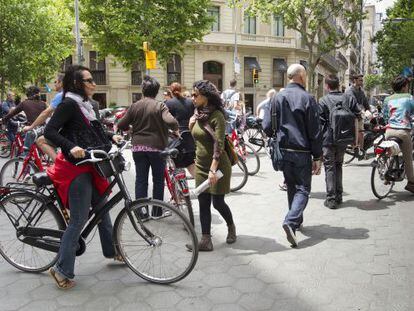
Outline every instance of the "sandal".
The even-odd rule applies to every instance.
[[[73,288],[75,286],[76,282],[67,278],[60,279],[58,275],[58,274],[52,266],[48,271],[51,276],[55,281],[58,288],[61,289],[65,290]]]
[[[125,261],[121,255],[118,254],[113,257],[113,258],[115,262],[124,263],[125,263]]]

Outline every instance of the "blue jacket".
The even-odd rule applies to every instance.
[[[290,83],[284,90],[271,98],[270,103],[271,107],[270,112],[266,112],[262,123],[265,132],[270,138],[273,134],[271,120],[271,114],[275,109],[277,122],[276,130],[280,148],[285,149],[290,149],[300,151],[309,151],[314,159],[319,159],[322,155],[322,135],[317,104],[313,96],[308,93],[302,86],[296,83]]]

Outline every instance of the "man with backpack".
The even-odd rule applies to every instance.
[[[230,82],[230,88],[226,89],[221,95],[222,101],[223,99],[225,109],[232,111],[240,100],[240,93],[236,90],[237,82],[234,78]]]
[[[342,168],[346,146],[353,143],[355,139],[355,118],[360,117],[361,111],[354,97],[344,94],[339,91],[339,80],[336,75],[330,74],[325,79],[325,86],[329,94],[321,98],[319,102],[320,119],[323,133],[323,152],[326,181],[327,196],[324,205],[331,209],[336,209],[342,202],[342,195],[343,191],[342,182]]]

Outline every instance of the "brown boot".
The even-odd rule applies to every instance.
[[[409,191],[413,193],[414,193],[414,183],[410,182],[409,181],[405,187],[405,190]]]
[[[228,234],[226,239],[226,243],[229,244],[235,243],[237,239],[236,233],[236,229],[234,224],[228,226]]]
[[[199,249],[199,251],[213,251],[213,244],[211,239],[211,235],[207,234],[203,234],[200,241],[198,245]]]

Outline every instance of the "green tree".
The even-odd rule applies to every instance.
[[[411,66],[411,58],[414,57],[414,1],[408,0],[398,0],[393,7],[387,10],[387,20],[382,30],[378,32],[374,38],[374,42],[378,43],[377,53],[379,61],[384,73],[388,80],[392,80],[395,75],[400,74],[404,67]]]
[[[81,19],[87,26],[87,35],[100,52],[102,56],[113,55],[126,66],[130,66],[134,63],[144,59],[142,44],[146,41],[150,44],[150,48],[156,51],[161,63],[164,63],[170,59],[172,53],[182,53],[185,42],[201,40],[204,35],[208,33],[212,20],[206,9],[211,5],[210,0],[136,0],[132,1],[118,0],[83,0],[81,10]]]
[[[355,36],[358,30],[357,25],[365,16],[361,9],[361,2],[358,0],[281,0],[274,1],[264,0],[257,0],[253,1],[245,0],[234,0],[241,5],[247,5],[247,9],[252,15],[261,17],[264,21],[268,21],[273,16],[281,16],[287,28],[298,31],[301,35],[304,44],[308,50],[308,86],[311,91],[315,91],[315,81],[314,77],[315,69],[324,55],[341,48],[346,47],[355,40]],[[335,23],[335,18],[342,18],[347,29],[343,29]]]
[[[6,87],[15,88],[21,88],[28,82],[39,84],[50,79],[53,74],[58,70],[61,60],[70,54],[72,45],[71,22],[70,12],[62,0],[0,0],[0,82],[1,98],[3,100]]]

